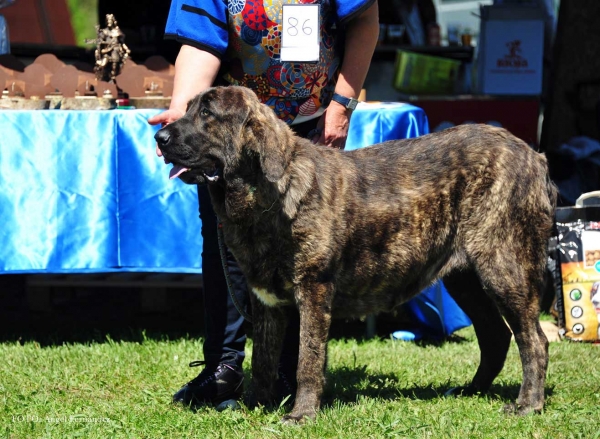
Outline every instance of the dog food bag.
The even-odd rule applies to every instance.
[[[591,206],[587,207],[574,207],[558,208],[556,212],[556,223],[558,235],[557,246],[557,259],[560,270],[560,278],[562,286],[557,289],[556,306],[558,312],[561,335],[566,339],[580,341],[595,341],[600,340],[600,206]]]

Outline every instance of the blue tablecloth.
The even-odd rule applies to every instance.
[[[45,111],[0,111],[2,134],[0,138],[0,209],[3,226],[0,230],[0,272],[9,273],[28,272],[62,273],[103,272],[115,270],[181,272],[201,272],[201,249],[196,188],[168,178],[168,167],[155,155],[153,135],[157,128],[148,125],[146,119],[157,110],[68,111],[49,110]]]
[[[35,111],[0,111],[2,134],[0,138],[0,210],[2,221],[0,232],[0,274],[14,273],[77,273],[125,271],[201,273],[201,238],[196,188],[168,178],[169,168],[155,155],[153,135],[158,128],[147,125],[146,119],[159,110],[62,111],[58,110]],[[394,138],[414,137],[428,132],[427,117],[421,109],[407,104],[361,104],[353,114],[346,149],[354,149]],[[444,305],[436,299],[435,309],[439,311]],[[447,309],[440,314],[450,316],[455,312]]]
[[[351,118],[347,142],[345,148],[347,150],[354,150],[388,140],[412,138],[429,133],[429,127],[426,115],[422,109],[406,103],[393,103],[381,102],[379,103],[360,103]]]

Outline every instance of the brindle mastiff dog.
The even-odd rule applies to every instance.
[[[300,345],[297,375],[298,388],[293,410],[284,419],[291,422],[316,417],[324,385],[324,369],[331,318],[362,316],[390,310],[409,299],[441,277],[449,292],[473,322],[481,351],[481,362],[471,383],[457,391],[466,395],[486,391],[502,369],[513,332],[519,349],[524,376],[517,401],[506,409],[521,414],[543,410],[548,342],[538,323],[539,301],[544,278],[547,242],[552,230],[556,191],[548,176],[546,158],[503,129],[482,125],[465,125],[413,139],[391,141],[350,152],[315,145],[297,136],[246,88],[233,87],[208,89],[190,102],[185,116],[157,132],[156,139],[166,162],[174,165],[170,175],[190,184],[207,183],[215,210],[222,223],[225,240],[239,262],[254,293],[253,309],[254,337],[252,364],[254,391],[259,402],[273,401],[279,356],[286,322],[285,307],[296,307],[300,315]]]

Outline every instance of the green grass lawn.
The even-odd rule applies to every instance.
[[[103,342],[41,346],[36,342],[7,342],[0,344],[0,437],[13,438],[308,438],[519,438],[600,438],[600,346],[565,342],[551,343],[549,373],[546,387],[547,403],[543,414],[524,417],[506,416],[501,411],[503,404],[516,398],[521,378],[521,369],[516,345],[512,345],[504,370],[497,379],[490,394],[478,397],[446,398],[442,396],[447,388],[465,383],[475,371],[479,353],[472,328],[465,328],[443,344],[418,344],[388,340],[334,340],[330,343],[328,378],[323,407],[316,421],[300,426],[284,426],[278,421],[285,411],[243,410],[219,412],[206,408],[196,412],[170,404],[171,394],[198,371],[187,367],[187,362],[198,358],[202,345],[198,339],[183,338],[172,340],[147,337],[142,334],[130,341],[114,341],[108,338]],[[249,363],[244,363],[249,375]]]

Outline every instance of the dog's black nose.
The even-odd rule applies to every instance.
[[[164,146],[168,144],[170,140],[171,136],[168,130],[164,129],[161,129],[156,133],[154,137],[156,141],[159,146]]]

